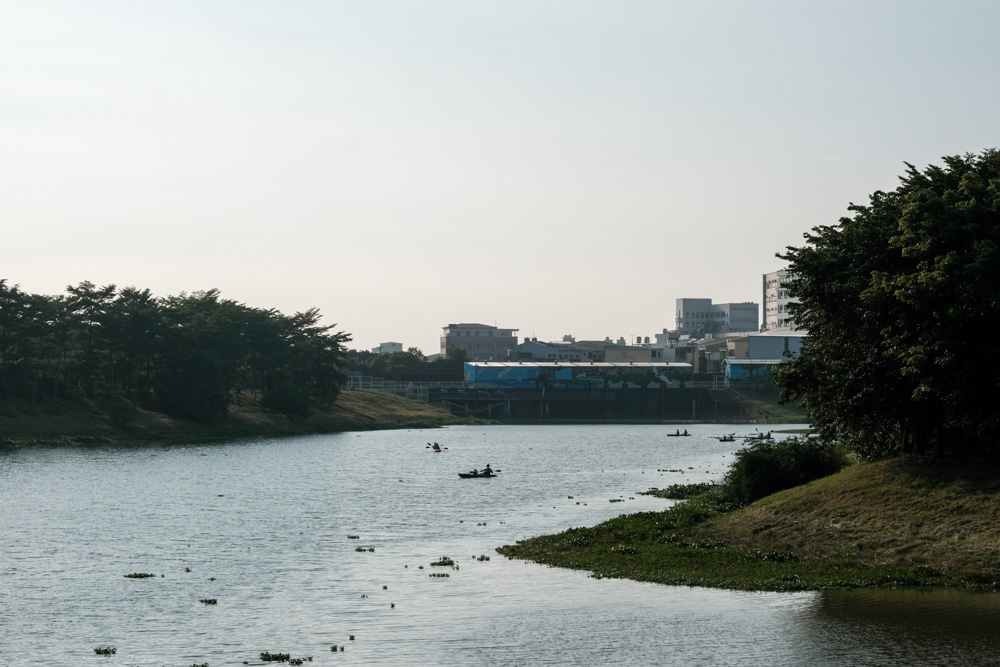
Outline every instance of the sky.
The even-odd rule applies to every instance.
[[[94,0],[0,0],[0,278],[30,293],[56,295],[81,282],[147,288],[160,297],[217,288],[224,298],[289,314],[315,307],[360,350],[391,341],[436,354],[442,327],[467,321],[495,325],[543,340],[650,337],[674,326],[676,298],[707,297],[718,303],[760,301],[762,274],[784,267],[778,254],[816,226],[832,224],[876,190],[894,190],[907,162],[923,169],[944,157],[998,147],[1000,96],[1000,3],[961,1],[548,1]]]

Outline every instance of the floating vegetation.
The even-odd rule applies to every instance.
[[[185,567],[185,572],[190,573],[191,571],[192,570],[188,567]]]
[[[200,599],[199,601],[204,604],[209,605],[216,605],[217,603],[217,599],[212,598],[214,599]]]
[[[613,503],[618,502],[624,502],[624,500],[620,498],[616,499],[609,499],[609,502]]]
[[[350,539],[360,539],[360,536],[358,535],[348,535],[347,538]]]
[[[481,562],[490,560],[490,557],[484,554],[481,555],[475,558],[479,561]]]
[[[449,577],[451,576],[447,573],[432,573],[428,576],[433,577]]]
[[[368,597],[367,594],[362,594],[361,596],[362,598],[366,598]]]
[[[366,548],[362,547],[356,547],[354,552],[375,552],[375,548],[373,547]]]
[[[570,495],[569,497],[568,495],[568,499],[574,499],[574,496]]]
[[[455,566],[455,561],[449,557],[445,556],[442,556],[439,561],[433,562],[429,564],[432,566]]]
[[[259,655],[260,659],[265,662],[288,662],[291,658],[290,654],[286,653],[279,653],[261,652]]]
[[[391,603],[390,608],[394,608],[395,606],[395,604],[393,603]]]
[[[93,649],[95,654],[102,655],[112,655],[116,654],[117,650],[115,647],[110,647],[103,647],[105,648],[99,647]]]
[[[382,588],[382,590],[387,590],[388,588],[388,586],[387,585],[383,585]]]
[[[205,662],[200,664],[196,663],[192,663],[191,667],[209,667],[209,663]]]
[[[349,635],[349,639],[352,641],[356,640],[355,639],[355,636],[353,635]]]
[[[157,575],[150,573],[131,573],[123,576],[126,578],[135,578],[133,579],[150,578],[154,577]]]

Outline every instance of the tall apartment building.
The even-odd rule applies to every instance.
[[[685,334],[695,331],[701,323],[707,320],[720,322],[719,333],[744,332],[757,332],[759,328],[759,305],[754,302],[714,304],[710,298],[678,298],[676,302],[676,316],[675,325],[678,332]]]
[[[766,331],[785,330],[795,330],[797,327],[787,307],[798,300],[789,296],[788,284],[793,277],[787,270],[782,269],[774,272],[763,274],[764,325],[762,330]]]
[[[444,326],[440,340],[440,350],[442,354],[446,354],[450,348],[461,348],[467,353],[469,361],[516,361],[517,329],[500,329],[494,326],[472,323],[461,323]]]

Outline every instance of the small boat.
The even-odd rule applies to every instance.
[[[685,433],[677,433],[669,434],[671,433],[665,434],[669,437],[683,437],[690,436],[691,434],[687,432],[683,432]]]
[[[469,473],[458,473],[459,477],[464,479],[467,478],[478,478],[483,479],[496,477],[497,475],[495,472],[491,474],[483,474],[476,472],[471,472]]]

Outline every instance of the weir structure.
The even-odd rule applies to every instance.
[[[426,400],[443,404],[454,414],[512,421],[582,420],[633,421],[694,420],[752,421],[753,415],[747,414],[743,404],[723,389],[697,385],[692,366],[686,363],[649,362],[470,362],[465,364],[465,383],[463,387],[428,388]]]

